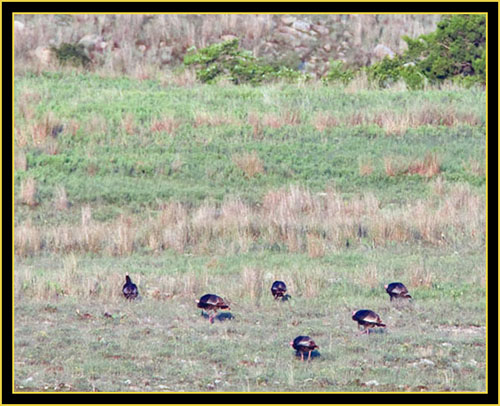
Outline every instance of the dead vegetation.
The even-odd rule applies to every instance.
[[[429,186],[443,194],[438,204],[432,196],[426,200],[421,199],[398,209],[385,210],[373,194],[367,193],[346,200],[332,188],[317,194],[297,186],[269,191],[264,197],[261,205],[250,206],[239,199],[228,199],[219,205],[207,202],[197,207],[190,208],[178,202],[161,204],[159,213],[145,216],[124,214],[109,222],[104,223],[93,220],[91,206],[82,207],[82,218],[81,225],[64,224],[50,227],[34,227],[29,219],[15,226],[15,254],[22,256],[38,253],[42,249],[54,252],[102,252],[115,256],[127,256],[145,248],[156,254],[164,250],[173,250],[180,253],[190,252],[199,254],[247,252],[276,245],[289,252],[304,252],[313,258],[344,248],[348,242],[353,245],[368,240],[373,246],[384,246],[390,242],[407,243],[417,242],[439,246],[451,244],[458,240],[466,239],[472,244],[483,244],[485,229],[485,199],[476,194],[466,185],[459,184],[447,187],[439,186],[435,183]],[[25,180],[22,198],[27,205],[36,205],[36,183],[33,179]],[[68,205],[64,189],[57,189],[56,200],[62,209]]]
[[[250,153],[236,154],[233,155],[232,160],[237,167],[242,170],[247,178],[251,178],[259,174],[264,174],[264,166],[262,161],[257,154],[255,150]]]
[[[383,129],[386,135],[391,136],[403,136],[408,130],[424,126],[441,126],[452,127],[460,125],[479,126],[482,124],[480,117],[475,113],[457,109],[456,107],[450,106],[445,108],[436,106],[429,104],[425,104],[414,109],[403,111],[383,111],[369,112],[357,111],[351,114],[342,116],[334,115],[327,112],[319,112],[311,119],[311,123],[317,130],[322,132],[330,128],[341,126],[360,126],[375,125]]]

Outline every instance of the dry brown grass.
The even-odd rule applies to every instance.
[[[384,129],[385,133],[390,136],[402,136],[411,128],[417,128],[423,126],[446,126],[450,127],[464,124],[472,126],[477,126],[481,125],[480,117],[474,113],[461,111],[452,106],[443,109],[429,104],[425,104],[416,109],[400,112],[396,112],[383,110],[371,113],[362,112],[358,111],[343,117],[339,119],[339,123],[349,126],[357,126],[374,124]],[[320,123],[316,128],[320,131],[328,125]],[[328,118],[319,119],[324,121]]]
[[[33,144],[33,145],[38,146],[44,145],[47,141],[51,142],[55,141],[51,137],[56,137],[57,128],[62,125],[52,112],[50,112],[40,119],[29,125],[28,130],[30,132]]]
[[[335,127],[339,125],[339,121],[335,117],[328,113],[322,112],[318,112],[320,113],[316,113],[312,121],[313,126],[319,131],[322,132],[330,128]]]
[[[162,118],[153,120],[150,129],[151,133],[165,132],[170,135],[175,135],[176,131],[181,124],[179,120],[172,117],[164,117]]]
[[[63,211],[69,209],[70,205],[65,188],[61,185],[59,185],[58,187],[57,185],[54,195],[54,205],[57,210]]]
[[[486,171],[485,166],[482,162],[471,157],[468,162],[464,162],[463,166],[465,170],[474,175],[482,177],[486,176]]]
[[[23,149],[19,148],[15,148],[14,159],[14,170],[17,170],[26,171],[28,168],[27,158],[25,153]]]
[[[324,256],[326,252],[326,244],[324,239],[314,233],[307,233],[307,253],[310,258],[319,258]]]
[[[359,174],[362,176],[368,176],[372,174],[374,170],[373,165],[373,164],[370,159],[366,160],[361,160],[360,158],[359,163]]]
[[[372,289],[377,288],[379,285],[377,266],[373,264],[370,264],[366,267],[364,272],[359,274],[359,278],[358,283],[363,286],[367,286]]]
[[[41,230],[37,227],[33,226],[31,221],[29,218],[28,220],[16,226],[14,230],[14,250],[15,254],[23,257],[35,255],[39,253],[41,249],[42,245],[42,234]]]
[[[442,176],[440,175],[435,178],[435,179],[431,184],[432,189],[435,194],[439,196],[443,196],[445,192],[446,188],[446,182]]]
[[[260,298],[264,290],[262,274],[263,274],[262,270],[260,269],[248,267],[244,267],[242,271],[242,276],[241,291],[238,296],[244,296],[248,295],[252,301],[257,302]]]
[[[65,224],[54,226],[40,226],[36,228],[25,222],[16,227],[15,251],[21,256],[40,251],[40,247],[52,252],[102,252],[112,255],[129,255],[140,249],[149,249],[152,254],[158,254],[168,249],[179,253],[220,254],[248,252],[258,246],[280,246],[291,252],[303,252],[313,258],[321,257],[344,247],[348,239],[351,244],[368,243],[374,247],[383,246],[389,243],[424,243],[439,246],[453,244],[458,240],[466,240],[470,244],[483,244],[485,237],[485,198],[474,193],[465,184],[444,188],[439,196],[434,195],[397,208],[384,208],[373,194],[364,194],[346,199],[332,188],[318,194],[297,186],[269,191],[264,197],[261,205],[250,206],[239,199],[229,199],[220,204],[206,202],[198,207],[190,208],[178,202],[171,202],[160,205],[158,214],[135,215],[125,214],[105,223],[93,220],[90,206],[83,206],[81,225]]]
[[[263,115],[262,122],[263,125],[268,127],[275,128],[280,128],[286,125],[293,126],[298,126],[301,122],[301,117],[300,112],[296,111],[285,110],[280,112],[277,114],[271,113],[267,113]]]
[[[417,160],[411,163],[408,168],[407,172],[410,174],[418,174],[421,176],[429,178],[434,176],[440,173],[440,165],[437,153],[427,153],[423,160]]]
[[[124,130],[128,135],[132,135],[136,133],[137,129],[137,123],[136,125],[135,119],[133,115],[129,113],[128,113],[123,117],[121,125]]]
[[[27,122],[33,121],[35,117],[35,112],[37,105],[42,101],[42,96],[40,93],[32,91],[26,91],[21,93],[16,101],[16,106],[18,110],[15,115],[17,119],[23,119]]]
[[[37,192],[37,187],[36,180],[32,177],[28,177],[21,182],[21,187],[20,196],[22,204],[29,205],[27,206],[33,207],[37,206],[39,203]]]
[[[108,132],[108,124],[106,118],[97,114],[93,114],[87,121],[86,119],[83,129],[85,133],[94,134],[102,134]]]
[[[440,173],[440,163],[437,153],[427,152],[423,159],[414,159],[409,162],[408,158],[400,156],[394,157],[384,157],[384,165],[385,171],[388,176],[399,176],[407,174],[411,175],[416,174],[428,178],[430,178]]]
[[[247,117],[248,123],[252,126],[253,132],[253,137],[256,139],[262,139],[263,133],[263,125],[260,117],[258,113],[254,112],[249,112],[248,115],[248,119]]]
[[[232,160],[235,165],[244,172],[246,178],[250,179],[258,174],[264,174],[264,167],[262,161],[257,154],[255,150],[250,153],[236,154],[232,155]]]
[[[208,112],[196,112],[194,120],[194,127],[205,126],[212,126],[231,125],[235,125],[239,122],[235,118],[220,114],[216,114]]]
[[[407,173],[408,167],[407,159],[404,157],[398,156],[396,157],[384,157],[384,165],[385,171],[388,176],[399,176],[403,174]]]
[[[432,288],[432,277],[433,279],[432,273],[428,270],[421,266],[416,266],[411,272],[409,287],[421,287]]]

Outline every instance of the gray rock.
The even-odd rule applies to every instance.
[[[281,20],[284,24],[289,25],[293,24],[297,19],[297,18],[293,16],[286,15],[281,17]]]
[[[329,29],[326,27],[322,25],[317,24],[313,24],[315,25],[312,25],[312,29],[321,35],[323,35],[325,36],[329,34]]]
[[[23,23],[19,21],[14,21],[14,28],[15,32],[19,32],[23,31],[25,27],[24,23]]]
[[[387,46],[382,44],[378,44],[373,50],[372,53],[373,57],[377,60],[381,60],[386,56],[390,56],[388,57],[393,58],[395,55],[394,51],[393,51],[388,47]]]
[[[304,32],[309,32],[311,28],[311,24],[305,21],[301,20],[296,20],[292,25],[292,27],[296,30]]]

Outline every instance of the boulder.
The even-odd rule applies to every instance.
[[[373,50],[372,52],[373,58],[371,59],[376,60],[381,60],[385,58],[383,57],[389,56],[389,58],[394,58],[395,54],[390,48],[385,45],[381,44],[378,44]]]
[[[81,38],[77,43],[83,45],[84,49],[85,49],[87,54],[93,51],[101,52],[106,48],[107,44],[103,39],[101,36],[94,34],[88,34]]]
[[[290,25],[294,23],[297,19],[296,17],[288,15],[286,15],[281,17],[281,22],[287,25]]]
[[[324,36],[328,35],[330,31],[329,30],[328,28],[322,25],[317,24],[313,24],[315,25],[312,25],[312,29],[319,34],[323,36]]]
[[[293,22],[292,27],[296,30],[304,32],[309,32],[311,29],[311,24],[305,21],[301,20],[297,20]]]
[[[23,31],[25,27],[24,23],[23,23],[19,21],[14,21],[14,30],[15,32],[19,32]]]
[[[34,57],[39,61],[42,66],[47,66],[51,64],[54,60],[54,55],[50,48],[42,46],[38,46],[34,51]]]
[[[221,40],[224,41],[228,41],[236,39],[238,39],[238,37],[234,35],[228,34],[226,35],[221,36]]]

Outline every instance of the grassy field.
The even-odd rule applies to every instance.
[[[15,78],[15,391],[381,391],[484,391],[486,383],[485,164],[485,93],[479,90],[454,88],[419,91],[344,89],[313,84],[301,86],[278,84],[256,88],[230,85],[178,87],[165,82],[69,73],[48,73]],[[216,293],[230,300],[232,318],[209,324],[193,301],[205,293]],[[367,307],[377,312],[388,327],[384,333],[359,336],[351,311]],[[306,334],[316,339],[320,356],[305,364],[297,360],[287,343],[296,336]],[[414,299],[410,304],[392,304],[382,286],[396,280],[406,283]],[[286,281],[292,300],[275,304],[269,290],[275,278]],[[142,293],[139,301],[128,303],[120,294],[127,271]]]

